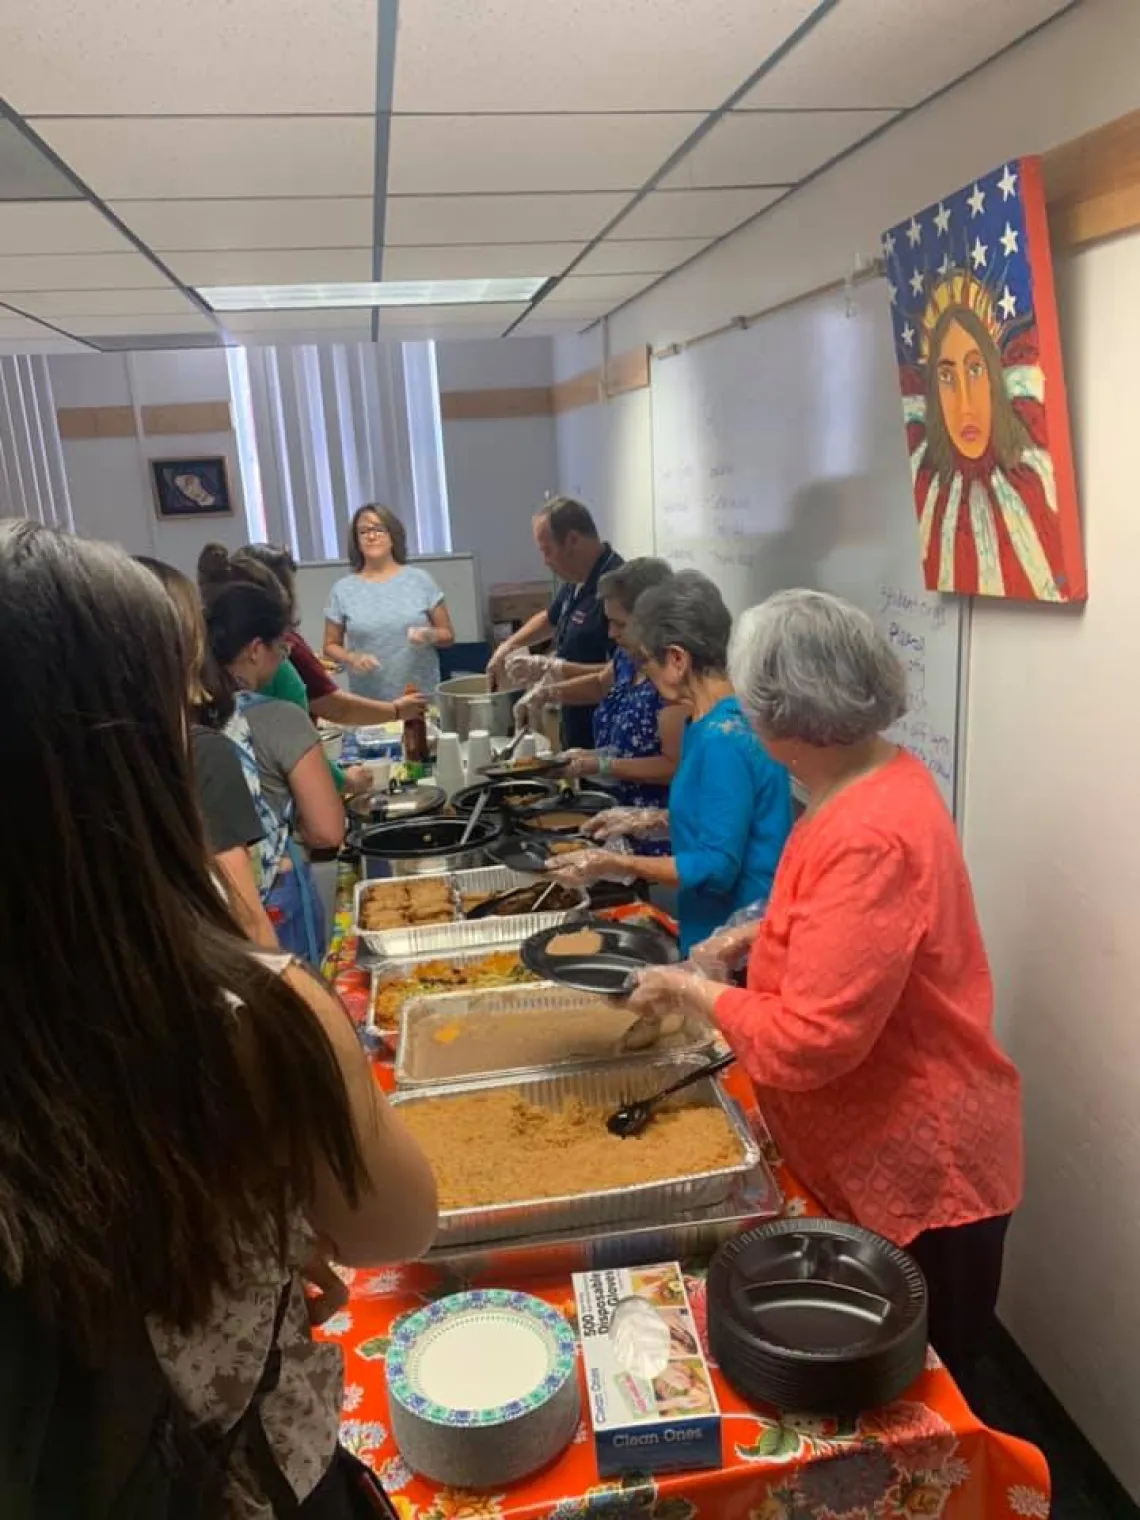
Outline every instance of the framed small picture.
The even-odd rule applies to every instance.
[[[228,476],[227,461],[223,455],[185,459],[151,459],[150,466],[158,518],[167,519],[233,514]]]

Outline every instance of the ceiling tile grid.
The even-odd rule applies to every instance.
[[[1066,8],[1066,0],[956,0],[951,28],[939,7],[898,0],[703,0],[698,10],[677,0],[330,0],[315,8],[293,0],[105,0],[96,8],[71,0],[10,0],[0,11],[0,299],[97,343],[214,342],[219,329],[181,287],[329,283],[384,279],[545,278],[551,283],[535,305],[384,309],[382,335],[572,330],[612,311],[772,206],[799,183]],[[227,314],[229,338],[370,331],[371,311]],[[22,316],[0,321],[0,346],[66,340]],[[378,18],[397,16],[395,51]],[[191,60],[193,87],[171,91]]]

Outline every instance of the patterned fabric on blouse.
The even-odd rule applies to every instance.
[[[298,1214],[292,1223],[287,1267],[273,1257],[247,1253],[237,1293],[216,1299],[208,1319],[188,1335],[152,1317],[146,1325],[158,1362],[191,1418],[220,1437],[244,1414],[268,1359],[277,1312],[287,1281],[291,1289],[278,1340],[281,1356],[279,1386],[261,1402],[261,1420],[279,1468],[300,1501],[308,1496],[329,1468],[336,1447],[343,1396],[343,1363],[338,1346],[311,1338],[302,1273],[315,1238],[305,1219]],[[272,1506],[265,1500],[239,1443],[228,1469],[225,1520],[273,1520]],[[280,975],[290,965],[290,956],[253,952],[261,962]]]
[[[751,954],[746,989],[727,989],[717,1000],[713,1016],[757,1087],[758,1102],[789,1167],[831,1214],[861,1223],[903,1246],[925,1231],[1007,1214],[1018,1204],[1022,1185],[1021,1099],[1018,1074],[992,1032],[993,988],[968,877],[955,827],[926,768],[902,752],[881,769],[851,784],[796,826],[785,850]]]
[[[663,702],[651,681],[638,678],[638,671],[629,655],[619,649],[613,656],[613,682],[610,690],[595,710],[593,720],[594,746],[596,750],[611,749],[620,758],[657,757],[661,751],[657,721]],[[612,785],[622,806],[662,808],[668,804],[668,785],[625,780]]]

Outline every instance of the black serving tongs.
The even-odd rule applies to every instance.
[[[664,1100],[676,1093],[707,1078],[717,1075],[735,1061],[735,1054],[730,1052],[681,1078],[650,1097],[627,1104],[610,1114],[606,1121],[606,1126],[610,1133],[621,1138],[632,1138],[641,1134],[652,1118],[654,1109]]]

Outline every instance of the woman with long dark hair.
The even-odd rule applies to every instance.
[[[212,882],[186,748],[187,664],[174,608],[151,574],[117,549],[23,522],[0,525],[0,779],[8,795],[39,800],[10,811],[0,866],[0,924],[52,925],[54,954],[37,933],[7,933],[4,960],[4,1047],[0,1076],[0,1274],[37,1319],[95,1362],[116,1325],[146,1322],[158,1359],[186,1410],[212,1440],[240,1421],[277,1343],[277,1382],[261,1401],[262,1462],[242,1438],[228,1463],[227,1517],[271,1515],[262,1477],[265,1454],[304,1516],[347,1515],[345,1459],[336,1453],[342,1377],[337,1349],[310,1342],[303,1286],[304,1267],[316,1245],[342,1263],[362,1265],[414,1256],[429,1245],[435,1226],[435,1190],[425,1160],[380,1095],[342,1009],[318,981],[299,967],[252,950]]]
[[[254,854],[260,895],[273,919],[281,945],[319,966],[326,946],[324,912],[303,847],[333,849],[344,839],[344,812],[316,730],[305,712],[292,704],[266,697],[261,692],[286,656],[287,607],[278,592],[249,581],[236,581],[211,590],[206,596],[206,626],[210,647],[235,709],[224,730],[239,748],[246,779],[266,835]]]
[[[207,650],[201,602],[195,585],[172,565],[146,556],[136,556],[137,562],[150,571],[165,588],[179,617],[181,635],[187,659],[187,707],[190,726],[189,737],[197,795],[214,869],[229,896],[231,908],[254,942],[266,948],[277,948],[277,937],[260,897],[250,852],[265,836],[242,771],[238,750],[219,729],[232,710],[232,698],[226,711],[219,712],[216,695],[211,695],[207,685],[220,686],[215,673],[213,682],[207,674]],[[209,714],[211,722],[202,721]]]

